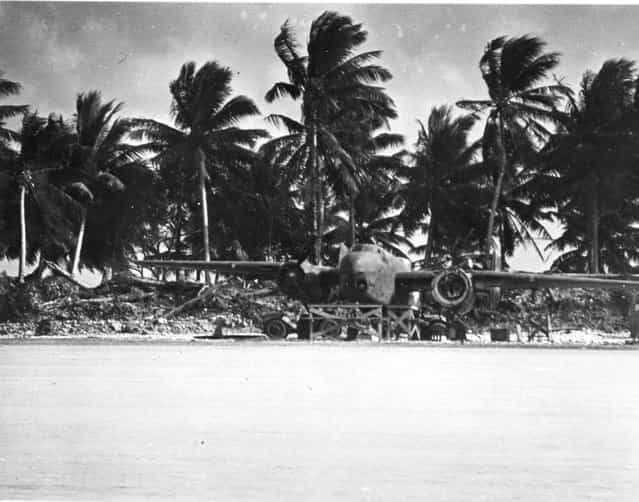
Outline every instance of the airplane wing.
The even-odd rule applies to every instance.
[[[503,289],[526,289],[549,288],[585,288],[608,289],[639,289],[639,277],[630,276],[598,274],[590,276],[586,274],[536,273],[492,271],[472,271],[471,275],[475,286],[481,289],[491,287],[499,287]]]
[[[395,275],[395,283],[397,288],[416,291],[422,289],[428,289],[432,280],[438,273],[434,271],[424,270],[422,271],[400,272]]]
[[[207,262],[202,260],[142,260],[135,263],[146,267],[170,269],[171,270],[198,270],[216,272],[229,275],[251,276],[274,280],[278,278],[283,267],[288,264],[282,263],[262,261],[211,261]]]
[[[175,270],[197,270],[217,272],[227,275],[243,276],[277,281],[279,287],[283,293],[297,298],[304,302],[325,302],[329,300],[334,289],[339,283],[339,271],[334,267],[312,265],[307,262],[299,263],[295,261],[281,262],[251,261],[214,261],[206,262],[202,260],[142,260],[136,262],[138,265]]]
[[[639,276],[635,275],[577,274],[513,272],[477,270],[466,271],[472,280],[475,288],[482,289],[497,287],[504,289],[571,288],[631,289],[639,289]],[[396,274],[396,285],[408,289],[427,289],[438,272],[432,271],[418,271],[404,272]]]

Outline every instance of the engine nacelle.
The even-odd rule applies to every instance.
[[[290,263],[283,266],[277,281],[278,285],[282,292],[290,296],[299,297],[303,290],[303,286],[305,278],[305,273],[299,265],[294,263]]]
[[[435,276],[432,282],[432,297],[442,308],[455,310],[461,312],[466,312],[470,311],[474,303],[474,290],[471,275],[464,271],[459,269],[445,270]]]

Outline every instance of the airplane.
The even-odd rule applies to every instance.
[[[440,310],[452,316],[459,316],[471,311],[480,297],[484,297],[492,309],[496,308],[503,289],[573,288],[639,289],[639,277],[618,275],[511,272],[500,270],[486,270],[455,266],[438,270],[412,270],[409,260],[395,256],[375,244],[355,244],[349,249],[342,249],[337,267],[314,265],[306,261],[294,260],[283,262],[255,261],[149,260],[136,261],[140,266],[179,270],[199,270],[275,281],[282,293],[307,305],[314,304],[342,303],[409,307],[411,293],[425,293]],[[497,252],[492,258],[498,267]]]

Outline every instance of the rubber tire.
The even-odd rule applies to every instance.
[[[268,320],[264,327],[264,331],[267,336],[271,339],[280,340],[285,338],[288,334],[288,330],[286,324],[280,319]]]

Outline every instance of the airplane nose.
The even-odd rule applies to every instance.
[[[340,265],[340,282],[342,290],[342,294],[349,299],[355,301],[369,301],[371,293],[375,288],[375,282],[376,272],[379,268],[378,257],[376,254],[355,252],[357,253],[350,253],[341,260]]]

